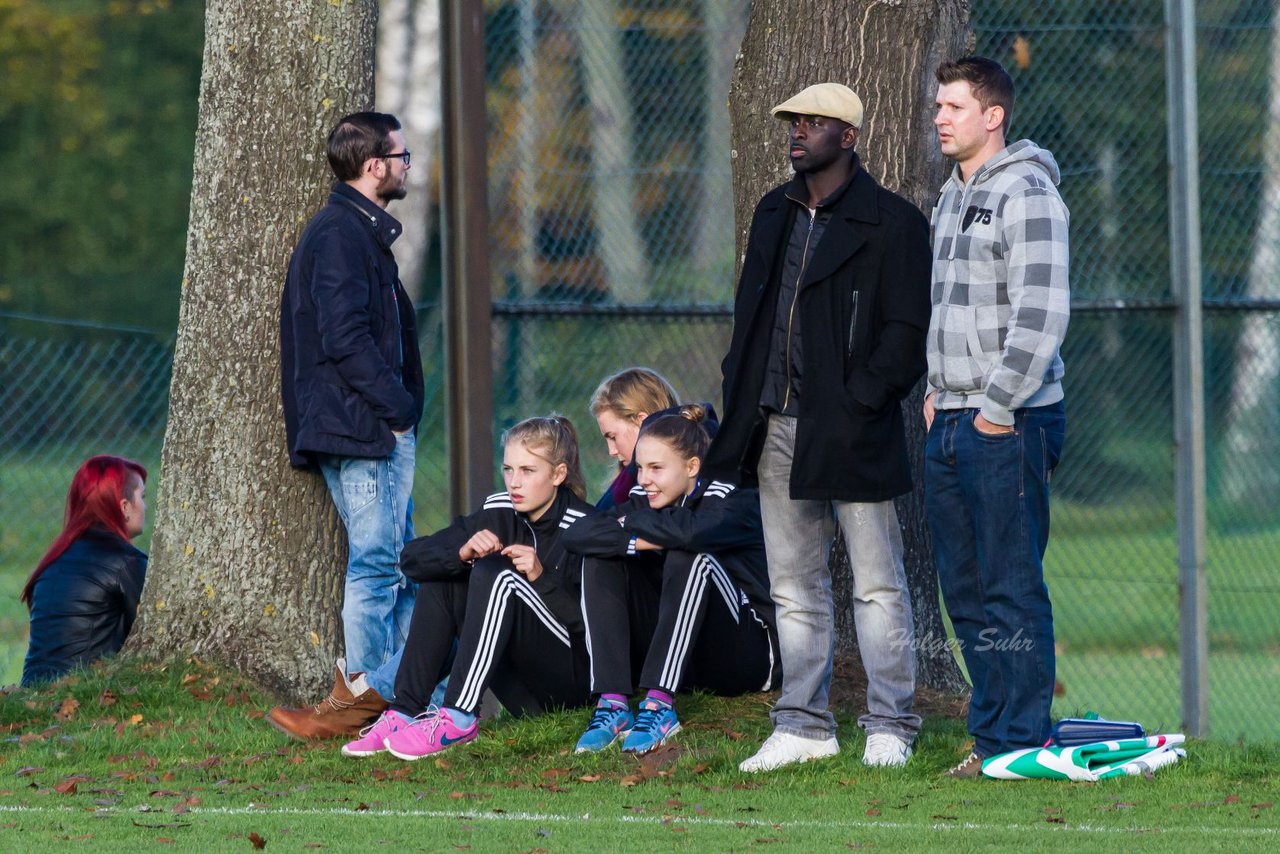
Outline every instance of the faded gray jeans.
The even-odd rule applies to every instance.
[[[861,503],[790,499],[789,488],[797,419],[771,413],[758,469],[760,499],[772,597],[775,603],[783,671],[782,693],[771,713],[775,731],[821,740],[835,735],[835,718],[828,708],[835,639],[832,582],[828,561],[838,521],[847,545],[853,571],[854,619],[862,660],[868,678],[867,711],[857,722],[869,733],[889,732],[911,744],[920,727],[921,718],[912,713],[915,679],[912,612],[903,563],[901,534],[893,502]]]

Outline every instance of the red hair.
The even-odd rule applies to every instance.
[[[68,492],[63,529],[50,546],[29,578],[19,598],[30,608],[35,585],[43,571],[56,560],[80,537],[91,527],[98,526],[105,528],[127,542],[131,539],[127,531],[121,501],[125,499],[131,476],[145,484],[146,470],[141,464],[125,458],[107,455],[98,455],[86,460],[75,473]]]

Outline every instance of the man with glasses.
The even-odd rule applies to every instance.
[[[400,551],[412,534],[410,497],[414,473],[415,431],[423,410],[423,379],[414,311],[400,280],[391,245],[402,234],[401,224],[385,210],[390,201],[405,198],[405,178],[411,162],[397,118],[387,114],[365,111],[344,117],[327,136],[327,159],[337,179],[326,204],[307,225],[293,253],[281,300],[280,329],[283,409],[291,464],[320,470],[347,531],[348,552],[343,611],[346,659],[338,661],[332,693],[312,708],[273,708],[268,719],[291,736],[307,739],[353,734],[380,714],[393,694],[394,679],[413,608],[415,589],[399,569]]]
[[[855,151],[864,109],[856,93],[836,82],[809,86],[771,111],[790,128],[786,145],[796,177],[762,197],[754,212],[737,292],[730,349],[722,364],[725,416],[706,465],[717,476],[759,488],[771,593],[775,602],[783,677],[781,694],[772,711],[773,735],[739,768],[752,773],[837,754],[836,722],[828,706],[834,652],[834,603],[828,558],[838,525],[844,536],[853,574],[853,617],[868,682],[867,711],[857,723],[868,732],[862,759],[869,766],[902,766],[908,761],[921,719],[913,713],[914,673],[912,612],[903,563],[903,544],[892,498],[911,490],[901,403],[925,370],[924,339],[929,317],[928,221],[913,205],[882,187],[868,174]]]

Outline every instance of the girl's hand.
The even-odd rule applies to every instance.
[[[459,558],[464,562],[470,562],[500,551],[502,547],[502,543],[492,531],[485,529],[474,534],[459,550]]]
[[[661,550],[664,548],[659,545],[646,540],[642,538],[636,538],[636,551]]]
[[[523,575],[531,582],[540,577],[543,572],[543,567],[533,547],[526,545],[512,545],[502,550],[502,554],[511,559],[515,569]]]

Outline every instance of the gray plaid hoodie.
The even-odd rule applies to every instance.
[[[991,423],[1013,425],[1013,410],[1061,401],[1064,368],[1059,351],[1069,322],[1069,214],[1056,188],[1061,174],[1051,153],[1024,139],[1007,147],[978,169],[966,185],[957,167],[942,188],[932,215],[933,272],[931,321],[927,339],[928,391],[937,393],[934,404],[937,409],[978,408]]]

